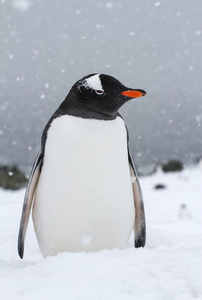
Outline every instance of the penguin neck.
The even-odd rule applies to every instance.
[[[100,112],[84,106],[80,101],[75,101],[75,95],[71,95],[69,94],[62,103],[57,110],[54,115],[69,115],[86,119],[108,120],[114,120],[120,114],[117,112],[113,114],[104,114]]]

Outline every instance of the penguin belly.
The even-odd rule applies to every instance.
[[[98,251],[102,249],[125,248],[134,225],[135,213],[131,180],[128,161],[126,128],[123,120],[119,117],[111,121],[84,119],[77,117],[65,115],[53,120],[47,134],[43,165],[36,190],[33,208],[33,222],[40,249],[44,257],[57,254],[64,251],[75,252],[85,252]]]

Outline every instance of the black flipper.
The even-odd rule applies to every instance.
[[[141,189],[136,169],[134,164],[128,146],[128,157],[130,170],[132,182],[133,195],[134,199],[135,211],[135,224],[134,228],[135,234],[135,239],[134,243],[136,248],[145,246],[146,238],[146,227],[145,216],[143,198]]]
[[[18,252],[20,257],[23,258],[24,250],[24,242],[27,228],[31,209],[37,183],[40,175],[42,165],[43,157],[43,156],[40,152],[37,157],[33,166],[29,180],[24,199],[24,203],[23,206],[21,219],[19,232],[18,239]]]

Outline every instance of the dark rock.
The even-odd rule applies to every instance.
[[[183,167],[183,165],[180,161],[176,160],[171,160],[167,163],[162,165],[162,168],[164,172],[175,172],[182,171]]]
[[[25,186],[27,182],[27,179],[23,173],[19,170],[17,166],[10,167],[6,166],[0,166],[0,187],[5,188],[3,189],[15,190],[19,189]]]
[[[162,184],[156,184],[154,187],[154,189],[165,189],[166,187],[166,185]]]

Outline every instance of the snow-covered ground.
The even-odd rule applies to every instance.
[[[168,300],[177,299],[181,300],[202,299],[202,174],[202,170],[198,167],[193,167],[178,173],[163,174],[159,172],[151,176],[140,178],[144,196],[147,222],[147,243],[145,248],[137,249],[133,248],[133,236],[130,240],[125,250],[106,250],[95,253],[64,253],[57,256],[43,259],[39,251],[31,221],[28,229],[25,248],[25,255],[22,261],[17,255],[17,238],[22,205],[25,189],[15,192],[0,190],[0,300],[44,299],[97,300],[101,299],[105,300],[109,299]],[[167,187],[163,189],[154,189],[155,184],[162,184]],[[180,209],[183,204],[187,205],[184,209]]]

